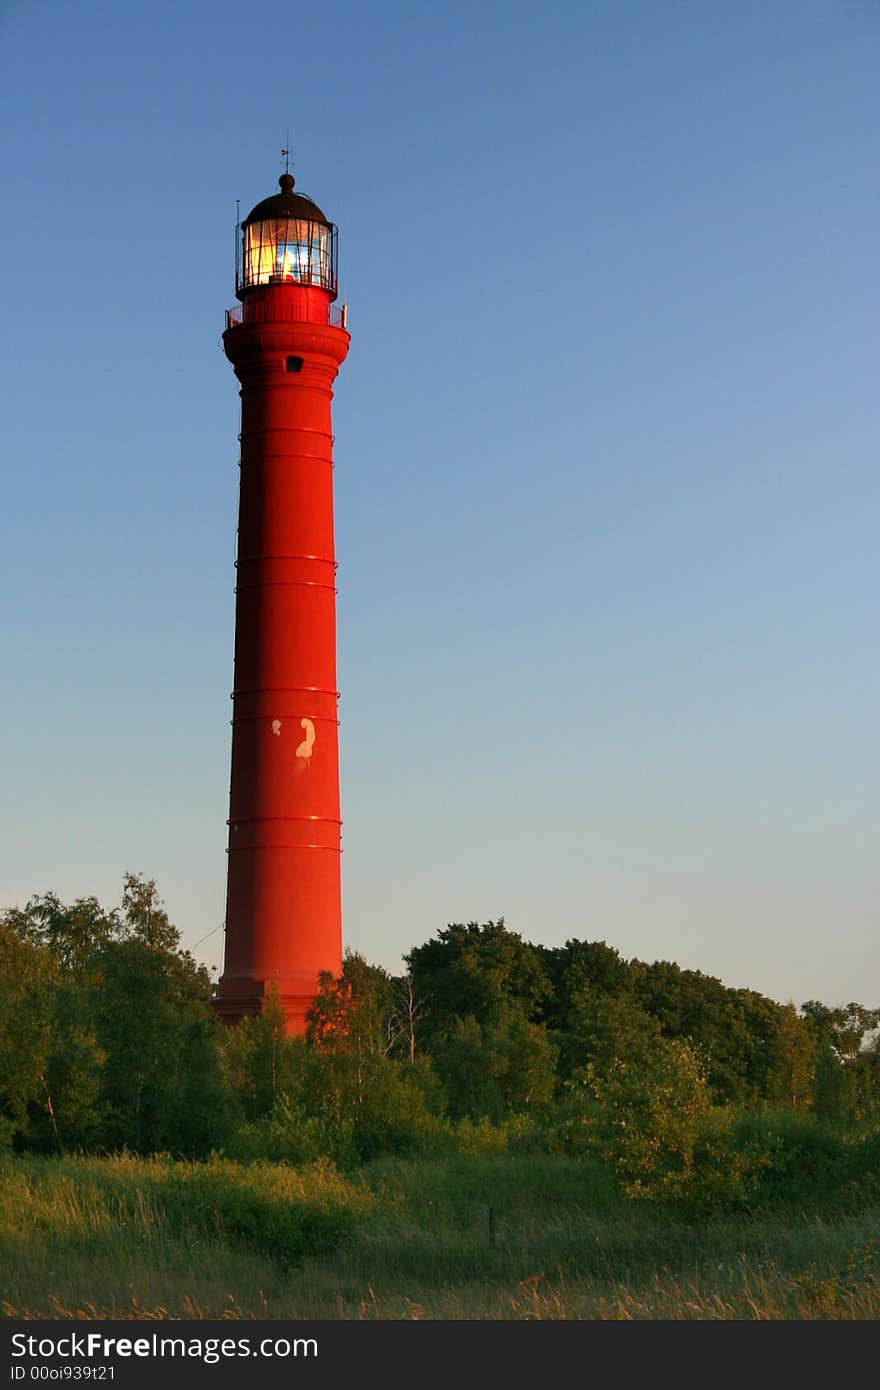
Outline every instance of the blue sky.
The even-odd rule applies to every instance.
[[[185,941],[211,966],[222,961],[239,399],[218,339],[232,294],[233,212],[273,192],[289,127],[298,182],[340,226],[340,273],[353,339],[335,396],[345,942],[388,968],[449,921],[498,918],[534,942],[605,938],[627,957],[672,959],[781,999],[880,1002],[877,579],[880,312],[878,147],[880,6],[870,0],[786,0],[374,3],[259,11],[232,3],[6,0],[0,17],[7,243],[2,371],[6,389],[2,577],[0,904],[49,890],[116,901],[125,869],[154,876]]]

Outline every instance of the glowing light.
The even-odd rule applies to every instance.
[[[244,267],[243,284],[258,285],[279,280],[333,288],[331,259],[330,228],[310,221],[287,219],[272,219],[247,225],[244,230]]]

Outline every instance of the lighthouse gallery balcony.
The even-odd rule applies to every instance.
[[[248,311],[248,321],[312,323],[347,329],[347,305],[328,305],[324,296],[314,300],[297,297],[296,301],[273,296],[271,300],[250,303]],[[226,310],[225,329],[231,329],[241,325],[244,305],[238,304]]]

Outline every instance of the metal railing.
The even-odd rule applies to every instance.
[[[347,304],[326,306],[309,302],[304,304],[274,303],[270,304],[253,305],[257,312],[250,317],[251,322],[295,322],[325,324],[347,330],[348,313]],[[242,324],[243,305],[238,304],[226,310],[226,330]]]

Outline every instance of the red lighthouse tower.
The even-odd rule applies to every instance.
[[[301,1033],[323,969],[338,974],[341,967],[340,815],[339,792],[331,405],[333,381],[349,347],[345,309],[337,309],[337,230],[312,200],[294,190],[294,178],[287,172],[279,180],[281,192],[260,202],[242,222],[236,245],[236,294],[241,304],[229,312],[222,343],[241,386],[241,466],[237,572],[225,965],[214,1006],[228,1022],[260,1010],[267,990],[277,983],[290,1032]]]

